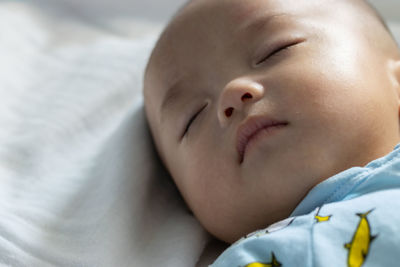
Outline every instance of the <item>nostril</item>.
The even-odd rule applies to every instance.
[[[253,96],[249,93],[247,93],[243,95],[241,99],[242,99],[243,102],[245,99],[251,99],[252,97]]]
[[[231,116],[233,112],[233,108],[231,107],[225,110],[225,114],[228,118],[229,117]]]

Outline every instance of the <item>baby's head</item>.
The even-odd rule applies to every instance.
[[[375,11],[362,0],[196,0],[189,3],[174,17],[161,36],[153,52],[146,70],[144,90],[145,110],[156,146],[161,158],[191,210],[207,230],[221,240],[232,242],[250,232],[287,217],[312,187],[333,175],[353,166],[361,166],[390,152],[399,141],[400,73],[400,54],[394,41]],[[252,135],[257,128],[273,123],[279,125],[257,133]]]

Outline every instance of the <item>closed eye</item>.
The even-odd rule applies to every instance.
[[[302,42],[302,39],[301,41],[297,41],[283,46],[281,46],[274,50],[266,56],[260,60],[256,63],[256,66],[262,63],[272,57],[276,55],[285,50],[287,50],[296,45]]]
[[[188,122],[186,126],[183,134],[182,137],[186,135],[188,132],[192,124],[200,113],[201,113],[208,104],[208,102],[206,105],[202,107],[199,111],[194,114]]]

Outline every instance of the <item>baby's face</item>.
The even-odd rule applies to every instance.
[[[220,239],[231,242],[250,232],[288,216],[312,187],[331,176],[353,166],[361,166],[391,151],[399,141],[399,63],[380,51],[364,32],[364,27],[372,27],[374,21],[356,22],[363,18],[343,1],[330,1],[198,0],[185,9],[172,23],[155,51],[145,79],[145,99],[147,115],[156,145],[161,157],[187,203],[204,227]],[[265,126],[271,121],[279,122],[281,126],[254,133],[254,126]],[[173,94],[167,93],[170,88],[174,89]]]

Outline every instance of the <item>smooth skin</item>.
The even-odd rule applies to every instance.
[[[400,73],[400,55],[397,47],[386,31],[363,2],[358,0],[292,0],[276,1],[254,0],[198,0],[190,3],[176,16],[163,33],[152,54],[145,75],[144,96],[146,113],[155,144],[162,160],[191,210],[205,228],[217,238],[230,243],[251,232],[288,217],[299,203],[314,186],[335,174],[354,166],[361,166],[390,152],[399,141]],[[253,116],[266,116],[287,121],[288,125],[276,132],[274,136],[258,139],[246,153],[243,163],[239,162],[236,147],[236,134],[239,125]],[[178,89],[169,99],[174,102],[160,109],[170,86]],[[187,122],[201,110],[184,136]],[[262,22],[252,24],[259,17]]]

